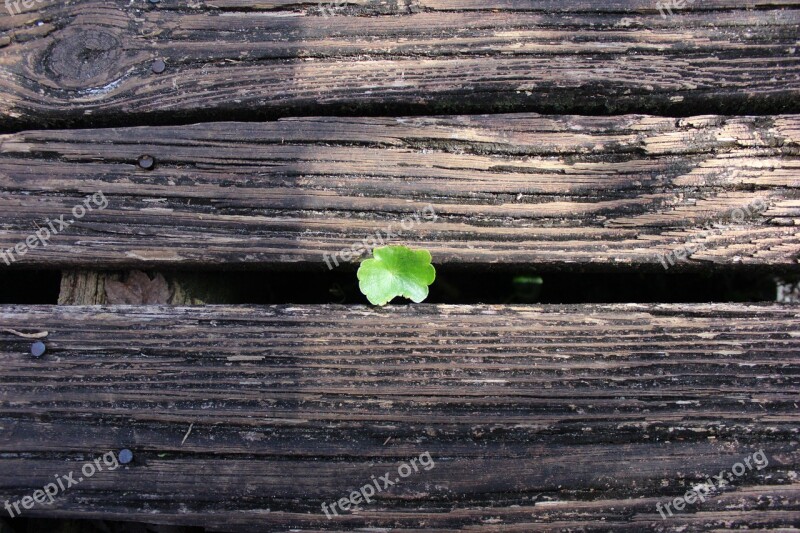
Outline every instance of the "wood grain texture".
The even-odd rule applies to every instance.
[[[106,303],[105,285],[107,281],[120,281],[121,275],[114,273],[106,273],[94,271],[63,271],[61,275],[61,280],[58,299],[58,305],[98,305]]]
[[[0,17],[0,127],[18,128],[70,124],[112,125],[219,120],[265,119],[298,114],[362,114],[504,112],[609,113],[644,112],[681,115],[711,113],[800,113],[800,56],[797,52],[800,17],[797,0],[764,1],[704,0],[701,5],[662,16],[650,1],[446,2],[442,0],[358,1],[330,10],[326,3],[213,1],[148,3],[120,1],[44,2],[24,13]],[[155,74],[151,67],[157,58],[166,62],[166,70]]]
[[[108,290],[109,284],[116,282],[128,282],[136,271],[128,272],[81,271],[68,270],[61,272],[61,282],[58,300],[58,305],[89,305],[128,304],[141,305],[142,301],[127,302],[123,301],[110,301]],[[154,303],[185,306],[196,306],[208,303],[221,304],[233,303],[230,289],[211,273],[153,273],[148,276],[152,279],[159,277],[166,280],[168,287],[168,299]]]
[[[132,449],[136,458],[130,466],[100,473],[64,493],[53,506],[28,511],[31,515],[118,518],[203,526],[222,531],[346,530],[359,527],[411,530],[532,531],[537,530],[692,531],[791,527],[800,524],[798,425],[800,314],[795,306],[707,305],[480,306],[395,306],[380,310],[361,307],[313,306],[168,308],[164,307],[1,307],[0,324],[18,330],[47,329],[47,355],[35,361],[27,353],[30,341],[0,334],[0,502],[19,498],[110,450]],[[413,474],[358,511],[327,520],[320,507],[429,451],[436,467]],[[664,522],[655,507],[760,450],[764,450],[770,465],[741,476],[707,500]]]
[[[15,266],[131,267],[228,265],[242,267],[325,266],[324,253],[333,254],[379,233],[385,242],[430,248],[437,264],[530,265],[553,267],[638,266],[663,270],[661,255],[692,248],[688,259],[671,258],[677,268],[702,268],[714,265],[769,265],[792,268],[800,264],[800,117],[793,115],[762,117],[693,117],[681,119],[634,115],[610,117],[511,115],[400,118],[297,118],[264,123],[218,123],[187,126],[84,130],[29,131],[0,137],[0,250],[8,250],[50,220],[67,215],[89,195],[102,191],[108,203],[104,210],[95,209],[24,256],[15,255]],[[154,170],[144,170],[135,163],[144,153],[156,159]],[[423,212],[418,222],[406,219],[415,212]]]

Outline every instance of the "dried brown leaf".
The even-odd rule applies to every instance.
[[[170,298],[170,292],[168,284],[162,274],[157,274],[152,280],[142,271],[132,271],[125,282],[111,281],[106,281],[106,289],[107,303],[114,305],[144,305],[167,304]]]

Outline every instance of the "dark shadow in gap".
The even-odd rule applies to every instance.
[[[519,303],[568,304],[581,303],[651,303],[770,302],[776,299],[776,286],[773,274],[750,272],[681,273],[590,273],[531,271],[495,271],[452,269],[437,267],[437,280],[431,287],[427,303],[458,304],[496,304]],[[208,279],[223,283],[233,300],[224,303],[245,304],[320,304],[325,303],[366,304],[367,300],[360,292],[355,271],[322,272],[296,272],[266,273],[252,272],[204,274]],[[399,298],[392,303],[408,303]]]
[[[4,271],[0,277],[0,304],[56,304],[58,300],[61,276],[58,271],[18,270]]]
[[[449,304],[524,304],[642,303],[775,302],[777,293],[776,276],[773,272],[748,271],[686,272],[682,273],[632,272],[604,273],[499,270],[495,271],[440,267],[426,303]],[[182,286],[192,288],[193,293],[202,295],[206,304],[367,304],[366,297],[361,294],[355,271],[348,270],[315,271],[251,271],[163,272],[168,280],[179,280]],[[6,273],[0,282],[0,304],[53,304],[57,302],[59,283],[57,272],[13,271]],[[792,281],[799,276],[781,275],[782,280]],[[409,303],[397,297],[392,305]]]
[[[559,304],[601,303],[699,303],[722,302],[775,302],[777,290],[774,274],[761,272],[669,273],[587,273],[534,271],[493,271],[438,268],[438,276],[425,303],[460,304],[501,304],[524,303]],[[167,272],[168,277],[203,288],[209,304],[367,304],[366,298],[360,293],[355,271],[271,272]],[[5,272],[0,282],[0,304],[57,304],[61,274],[55,271],[18,271]],[[406,303],[398,298],[392,304]],[[792,276],[781,276],[791,281]]]
[[[40,533],[46,531],[50,533],[204,533],[207,529],[198,527],[147,524],[135,522],[119,522],[100,520],[90,520],[22,518],[11,520],[0,519],[0,533]]]

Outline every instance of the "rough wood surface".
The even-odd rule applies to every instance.
[[[720,113],[800,113],[800,56],[797,52],[800,3],[796,0],[705,0],[663,16],[651,1],[480,1],[410,0],[345,2],[236,1],[161,2],[157,4],[124,1],[36,2],[35,9],[0,18],[0,126],[17,128],[59,124],[123,125],[161,121],[176,122],[264,118],[289,115],[334,113],[391,114],[386,111],[444,113],[519,111],[591,113],[647,112],[663,114]],[[156,61],[165,61],[164,69],[153,68]]]
[[[67,215],[88,196],[101,191],[108,202],[104,211],[96,208],[42,245],[16,257],[16,265],[88,267],[228,266],[325,265],[323,254],[345,250],[377,233],[386,241],[430,248],[437,264],[532,264],[544,266],[635,265],[662,269],[664,264],[690,268],[721,264],[796,266],[800,261],[800,118],[796,115],[761,117],[700,116],[680,119],[635,115],[611,117],[512,115],[399,118],[297,118],[264,123],[218,123],[186,126],[115,129],[31,131],[0,136],[0,251],[12,248],[50,220]],[[142,154],[155,157],[155,169],[144,170],[136,164]],[[406,217],[421,211],[419,222]],[[676,255],[688,249],[688,260]],[[659,254],[675,254],[665,262]]]
[[[97,305],[105,303],[105,284],[109,279],[118,280],[119,276],[112,274],[107,275],[101,272],[68,270],[62,272],[60,290],[58,300],[58,305]]]
[[[128,467],[102,472],[63,493],[52,507],[37,506],[29,515],[110,518],[202,525],[220,531],[342,530],[361,527],[407,530],[531,531],[536,530],[691,531],[800,525],[798,425],[800,325],[797,307],[722,305],[519,306],[413,306],[376,310],[360,307],[0,307],[0,324],[18,330],[47,329],[47,353],[39,360],[27,355],[30,341],[0,334],[0,502],[14,501],[110,450],[132,449],[136,460]],[[436,466],[410,476],[356,511],[328,520],[320,505],[335,500],[428,451]],[[769,466],[737,478],[708,499],[663,522],[655,508],[760,450],[769,458]]]
[[[152,280],[160,279],[165,281],[167,290],[163,297],[154,302],[150,302],[145,298],[113,298],[114,294],[119,295],[119,290],[109,296],[108,283],[117,283],[130,284],[135,275],[149,275],[135,270],[125,274],[118,272],[65,270],[62,274],[61,285],[58,301],[58,305],[88,305],[127,304],[138,305],[151,303],[177,305],[201,305],[207,303],[230,303],[229,291],[214,280],[213,275],[205,275],[201,273],[156,273],[147,277]]]

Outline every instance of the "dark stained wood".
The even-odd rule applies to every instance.
[[[50,219],[70,214],[74,206],[101,190],[108,203],[103,211],[96,207],[83,218],[17,260],[14,266],[124,267],[151,269],[160,266],[275,266],[291,264],[326,266],[323,255],[338,252],[380,232],[385,242],[430,248],[436,264],[510,265],[527,264],[554,267],[624,266],[702,268],[712,265],[751,265],[796,266],[800,260],[800,118],[796,115],[761,117],[700,116],[680,119],[635,115],[608,117],[513,115],[394,118],[297,118],[265,123],[217,123],[189,126],[24,132],[0,137],[0,250],[10,249]],[[689,246],[690,258],[661,261],[659,254],[678,252]],[[142,154],[155,157],[155,169],[144,170],[136,164]],[[423,212],[418,221],[401,222],[415,212]],[[399,236],[384,238],[390,229]]]
[[[569,2],[562,0],[341,0],[332,0],[300,2],[292,0],[198,0],[191,3],[194,8],[224,11],[246,10],[252,12],[303,8],[310,15],[323,13],[322,8],[328,8],[325,12],[329,15],[384,13],[406,14],[427,11],[443,12],[508,10],[514,12],[573,13],[582,12],[609,12],[660,13],[656,3],[646,0],[576,0]],[[706,0],[701,5],[693,4],[692,0],[687,0],[684,9],[673,9],[678,13],[690,11],[692,7],[701,8],[705,11],[748,10],[781,7],[800,7],[800,0],[748,0]],[[184,5],[174,2],[162,2],[159,8],[166,10],[180,10]]]
[[[797,306],[708,305],[483,306],[345,307],[314,306],[169,308],[165,307],[1,307],[0,324],[18,330],[47,329],[47,355],[36,361],[26,353],[31,340],[0,334],[0,503],[22,497],[108,451],[131,448],[136,461],[128,467],[102,472],[65,492],[52,507],[38,507],[30,516],[71,516],[201,525],[219,531],[345,530],[360,527],[414,530],[525,531],[570,528],[638,531],[792,527],[800,523],[798,426],[800,325]],[[427,451],[436,467],[414,474],[359,511],[327,521],[321,507]],[[665,522],[654,508],[763,449],[770,465],[736,479],[712,498]]]
[[[113,1],[43,2],[24,14],[0,17],[0,126],[16,128],[63,124],[124,125],[166,121],[173,122],[266,118],[303,113],[389,114],[388,110],[433,113],[520,111],[599,113],[652,112],[663,114],[718,113],[800,113],[800,54],[796,53],[800,13],[798,0],[705,0],[671,15],[661,15],[654,1],[447,1],[443,0],[359,1],[331,11],[328,3],[284,1],[246,2],[236,0],[159,3],[157,7],[144,2]],[[166,62],[163,72],[152,71],[157,60]]]
[[[205,275],[171,269],[326,267],[326,256],[399,226],[414,211],[433,213],[385,242],[429,248],[438,266],[661,270],[661,254],[688,252],[674,269],[756,267],[790,276],[800,265],[800,0],[697,0],[667,16],[657,0],[292,0],[35,1],[34,7],[8,17],[0,4],[0,130],[0,161],[0,256],[63,214],[70,226],[14,263],[13,268],[64,268],[59,306],[0,306],[0,518],[12,503],[113,450],[132,449],[134,463],[84,480],[23,516],[120,520],[202,527],[221,532],[304,531],[663,531],[792,530],[800,526],[800,415],[800,307],[788,305],[711,304],[701,305],[447,306],[166,306],[228,301],[227,289]],[[770,461],[666,521],[656,508],[761,450]],[[354,510],[328,519],[321,508],[427,452],[434,463]],[[100,190],[109,204],[73,222],[72,208]],[[31,343],[43,336],[48,349],[41,359],[30,356]],[[106,306],[108,293],[129,306]],[[0,519],[0,533],[17,524]]]

